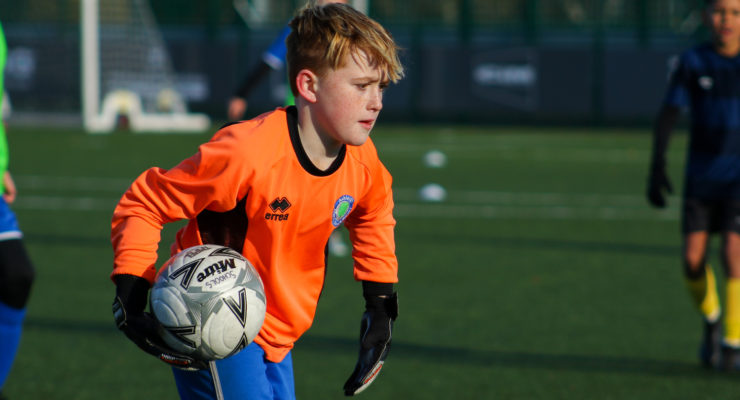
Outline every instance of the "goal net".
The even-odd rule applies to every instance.
[[[83,121],[86,130],[91,133],[109,133],[124,123],[132,132],[200,132],[210,127],[210,120],[206,115],[189,112],[184,100],[177,90],[175,75],[170,58],[147,0],[80,0],[81,16],[82,97]]]

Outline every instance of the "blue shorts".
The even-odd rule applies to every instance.
[[[22,236],[15,214],[10,208],[4,199],[0,195],[0,240],[15,239],[21,238]]]
[[[222,399],[257,400],[269,399],[280,400],[295,400],[295,391],[293,373],[292,358],[290,353],[279,363],[271,362],[265,359],[265,353],[259,345],[252,343],[237,354],[228,358],[209,363],[209,369],[197,371],[184,371],[173,367],[173,373],[180,398],[184,400],[218,400]]]

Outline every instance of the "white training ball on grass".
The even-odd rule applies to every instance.
[[[419,194],[420,198],[424,201],[433,202],[440,202],[446,199],[447,193],[445,189],[441,185],[434,183],[430,183],[425,185],[420,189]]]
[[[447,162],[446,154],[438,150],[429,150],[424,156],[424,163],[426,167],[433,168],[441,168],[445,166]]]
[[[248,260],[231,248],[214,245],[202,245],[185,249],[168,260],[159,271],[150,294],[151,311],[164,328],[160,333],[164,341],[175,350],[200,360],[209,361],[225,358],[236,353],[251,343],[260,331],[265,317],[266,303],[263,284],[258,273]]]

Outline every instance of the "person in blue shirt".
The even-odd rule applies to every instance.
[[[285,40],[290,32],[290,26],[285,26],[263,54],[261,60],[247,76],[243,80],[234,94],[229,101],[227,111],[227,116],[229,121],[235,121],[239,120],[243,117],[248,105],[247,98],[252,90],[269,74],[271,70],[281,70],[284,68],[286,51]],[[294,101],[288,89],[285,101],[285,105],[293,105]]]
[[[670,81],[663,104],[655,124],[647,191],[648,200],[654,207],[666,207],[666,194],[673,190],[666,171],[666,151],[670,134],[683,108],[690,111],[690,133],[683,191],[682,221],[684,277],[689,291],[703,318],[704,334],[699,353],[702,364],[708,368],[736,369],[740,368],[740,0],[707,0],[704,12],[705,22],[711,33],[711,42],[698,45],[682,53]],[[707,263],[707,251],[709,236],[714,233],[721,234],[721,258],[725,274],[725,303],[722,311],[714,271]]]

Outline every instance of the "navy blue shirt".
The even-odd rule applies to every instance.
[[[678,65],[671,77],[670,84],[664,101],[664,105],[690,109],[690,139],[687,159],[684,195],[688,197],[707,199],[740,199],[740,55],[730,58],[723,56],[716,52],[711,44],[702,44],[688,50],[681,54]]]

